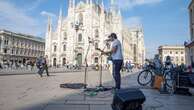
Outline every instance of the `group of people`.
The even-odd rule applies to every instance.
[[[4,61],[0,62],[0,69],[12,69],[10,70],[19,69],[32,69],[30,70],[34,69],[35,63],[36,62],[32,60],[28,60],[24,62],[20,61]]]
[[[153,64],[156,69],[156,70],[160,71],[163,67],[166,68],[170,69],[174,67],[174,65],[173,65],[171,57],[169,56],[166,57],[164,64],[162,62],[159,57],[159,55],[155,55],[154,59],[153,60]]]
[[[124,67],[127,72],[133,72],[132,69],[133,71],[133,66],[131,62],[132,61],[126,61]]]

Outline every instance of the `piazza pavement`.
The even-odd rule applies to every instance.
[[[59,84],[70,83],[83,83],[84,72],[80,71],[68,72],[70,71],[62,72],[50,72],[51,77],[46,77],[46,73],[42,78],[37,74],[32,72],[26,73],[21,73],[6,75],[2,72],[0,72],[0,79],[0,110],[112,110],[111,107],[112,99],[113,95],[111,91],[101,92],[97,94],[92,96],[87,94],[81,89],[70,89],[60,88]],[[122,72],[122,88],[137,88],[141,89],[146,97],[146,101],[143,105],[143,110],[193,110],[194,106],[194,97],[169,94],[167,95],[162,95],[156,90],[147,87],[143,87],[139,86],[137,82],[137,78],[138,70],[134,70],[136,71],[132,73]],[[99,71],[88,70],[87,81],[88,87],[96,87],[99,83]],[[107,87],[113,86],[114,84],[112,77],[109,71],[103,71],[103,85]]]

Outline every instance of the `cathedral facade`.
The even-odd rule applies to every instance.
[[[138,49],[134,50],[134,45],[136,45],[138,39],[132,33],[132,31],[127,31],[123,24],[122,19],[121,13],[119,9],[113,0],[111,0],[111,7],[107,10],[104,6],[103,1],[99,2],[95,2],[92,0],[82,0],[78,2],[74,0],[69,0],[68,13],[66,17],[63,16],[62,10],[60,10],[58,22],[57,29],[52,29],[52,21],[50,17],[48,17],[48,23],[46,35],[45,55],[48,57],[48,61],[49,65],[53,66],[57,66],[57,65],[61,66],[67,64],[73,64],[84,65],[87,60],[88,65],[100,63],[107,64],[107,56],[101,56],[100,52],[95,48],[98,48],[106,50],[110,49],[110,46],[107,46],[105,41],[109,35],[113,32],[117,34],[118,38],[122,43],[124,52],[130,57],[128,58],[124,58],[133,62],[134,54],[135,56],[134,52],[138,53]],[[132,46],[133,51],[125,46]],[[145,53],[144,42],[142,48]],[[131,43],[135,40],[135,44]],[[144,57],[141,56],[142,61]],[[124,37],[130,37],[127,39]],[[133,40],[130,39],[131,36]],[[146,56],[144,53],[142,55]],[[132,55],[131,57],[129,53]]]

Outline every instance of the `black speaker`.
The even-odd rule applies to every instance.
[[[139,89],[135,89],[129,88],[127,89],[121,89],[116,91],[114,96],[113,98],[112,109],[115,110],[142,110],[142,105],[146,99],[143,93]]]

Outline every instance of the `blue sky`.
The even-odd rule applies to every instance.
[[[146,53],[148,57],[153,56],[157,51],[158,46],[163,45],[170,45],[183,44],[183,42],[189,40],[189,23],[188,10],[187,8],[191,0],[116,0],[120,8],[123,16],[123,20],[129,27],[138,25],[142,25],[144,29],[145,40],[145,44],[147,51]],[[55,24],[58,16],[60,6],[64,7],[63,8],[64,14],[65,16],[67,14],[67,10],[68,0],[0,0],[0,29],[6,29],[17,32],[30,34],[44,37],[46,26],[47,20],[46,15],[51,15],[53,19],[53,24]],[[107,9],[109,5],[109,0],[104,0],[104,3]]]

